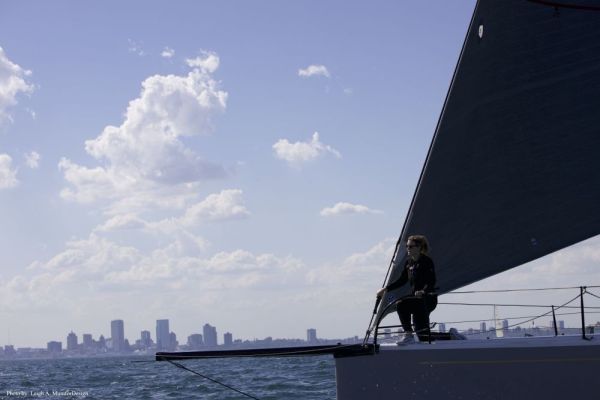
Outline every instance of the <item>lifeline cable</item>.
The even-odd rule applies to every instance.
[[[232,387],[228,385],[211,378],[197,372],[178,363],[167,359],[166,361],[177,367],[193,373],[194,374],[211,381],[211,382],[216,383],[236,392],[248,397],[252,399],[259,400],[258,398],[246,393]]]
[[[501,293],[512,292],[535,291],[543,291],[556,290],[575,289],[579,289],[581,286],[574,286],[572,287],[564,287],[542,288],[532,288],[510,289],[483,290],[463,291],[452,291],[443,294],[445,295],[458,294],[466,294],[489,293]],[[585,286],[591,288],[599,288],[600,286]]]

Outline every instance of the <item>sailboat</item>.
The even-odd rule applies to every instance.
[[[405,242],[410,234],[424,233],[433,245],[439,293],[443,294],[523,264],[599,234],[600,224],[600,1],[575,1],[479,0],[476,5],[459,59],[411,205],[392,262],[391,281],[400,273],[406,257]],[[600,362],[600,340],[587,338],[585,332],[579,337],[531,337],[506,340],[450,340],[421,345],[379,347],[374,356],[336,357],[337,394],[339,399],[377,399],[404,398],[427,399],[524,398],[533,395],[549,398],[571,397],[574,393],[593,398],[600,394],[600,383],[596,377]],[[391,300],[406,293],[390,293],[382,301],[376,314],[375,325],[390,311],[395,311]]]
[[[440,295],[523,264],[600,234],[600,0],[479,0],[476,5],[450,86],[390,267],[387,283],[397,278],[406,257],[405,242],[410,234],[425,234],[432,245]],[[409,398],[418,399],[485,399],[523,398],[532,394],[552,399],[577,394],[589,398],[600,393],[600,382],[596,377],[600,364],[600,340],[585,336],[528,337],[506,340],[442,340],[403,346],[385,346],[377,344],[377,329],[385,315],[394,310],[393,303],[407,293],[399,291],[386,294],[377,305],[363,345],[272,350],[271,354],[280,355],[333,353],[335,357],[337,396],[339,400]],[[157,360],[211,356],[197,353],[156,353]],[[235,355],[221,352],[212,356]]]

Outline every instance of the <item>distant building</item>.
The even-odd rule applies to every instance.
[[[391,338],[392,330],[390,328],[386,328],[384,329],[384,333],[383,335],[385,339],[389,339]]]
[[[440,333],[445,333],[446,331],[445,323],[440,323],[439,322],[438,327]]]
[[[208,324],[205,324],[203,328],[204,340],[205,345],[210,347],[214,347],[218,345],[217,338],[217,334],[216,327],[214,327],[207,323]]]
[[[558,323],[558,328],[562,330],[566,329],[565,328],[565,325],[564,320],[559,320]]]
[[[111,336],[112,348],[114,352],[121,352],[125,351],[124,323],[123,320],[112,320],[111,323]]]
[[[73,332],[72,331],[68,334],[67,339],[67,350],[72,351],[76,350],[78,345],[78,340],[77,335]]]
[[[100,335],[100,336],[97,343],[98,348],[102,349],[102,350],[106,349],[106,341],[103,335]]]
[[[4,350],[4,356],[9,357],[15,356],[17,353],[13,345],[5,345]],[[0,349],[1,351],[1,347]]]
[[[193,334],[189,336],[188,335],[187,344],[190,348],[190,349],[195,350],[201,348],[203,345],[203,338],[202,334]]]
[[[312,343],[318,342],[317,341],[317,334],[316,329],[312,328],[308,329],[307,330],[307,342]]]
[[[142,330],[140,336],[140,343],[142,347],[147,348],[151,347],[152,343],[151,335],[150,331],[144,330]]]
[[[156,338],[157,350],[162,351],[167,351],[171,349],[170,340],[169,320],[167,319],[156,320]]]
[[[177,347],[179,343],[178,343],[176,335],[174,332],[170,332],[169,338],[170,346],[169,350],[175,350]]]
[[[61,353],[62,351],[62,342],[52,341],[51,341],[47,343],[47,351],[51,353]]]
[[[504,332],[508,331],[509,327],[509,323],[508,320],[504,319],[502,322],[502,329]]]
[[[487,331],[487,329],[486,322],[481,322],[480,325],[480,332],[482,332],[483,333]]]
[[[230,332],[226,332],[224,335],[224,345],[226,346],[230,346],[233,344],[233,340],[232,335]]]
[[[89,349],[93,347],[93,339],[91,334],[83,334],[82,338],[83,340],[82,344],[85,349]]]

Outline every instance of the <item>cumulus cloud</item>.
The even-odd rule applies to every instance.
[[[17,171],[12,166],[12,159],[9,155],[5,154],[0,154],[0,190],[14,187],[19,183],[16,177]]]
[[[188,208],[185,214],[181,219],[182,224],[186,226],[193,225],[201,221],[211,221],[233,219],[243,218],[249,215],[249,212],[244,205],[242,197],[243,192],[237,188],[230,190],[224,190],[219,193],[210,195],[202,201]]]
[[[101,231],[106,232],[123,230],[142,229],[148,226],[147,222],[140,218],[134,214],[124,214],[120,215],[117,215],[110,218],[100,226],[96,228],[96,231]]]
[[[320,215],[325,217],[342,215],[357,214],[382,214],[382,211],[370,208],[366,206],[358,204],[353,204],[345,202],[338,202],[332,207],[326,207],[320,211]]]
[[[207,257],[191,256],[186,247],[197,238],[190,237],[177,239],[168,245],[146,252],[130,246],[124,246],[92,233],[87,239],[68,241],[65,249],[46,261],[36,261],[28,269],[30,276],[18,276],[0,283],[0,292],[21,290],[30,294],[32,298],[43,296],[65,287],[84,287],[88,293],[110,293],[121,290],[129,291],[139,287],[147,287],[166,288],[171,287],[186,288],[188,294],[196,293],[200,290],[212,291],[225,289],[244,288],[248,289],[279,285],[290,280],[293,285],[302,280],[296,275],[303,273],[304,265],[302,261],[290,256],[281,257],[270,253],[255,254],[245,250],[221,251]],[[43,285],[36,286],[30,283],[43,281]],[[195,246],[203,244],[196,242]]]
[[[212,118],[226,109],[227,93],[219,88],[219,83],[210,75],[219,67],[218,57],[212,53],[207,53],[187,63],[194,68],[186,76],[154,75],[143,81],[140,96],[129,103],[123,123],[119,126],[107,125],[99,136],[85,142],[85,150],[102,164],[96,167],[81,166],[66,158],[61,159],[59,167],[70,186],[62,190],[61,194],[63,198],[80,202],[89,202],[101,199],[120,200],[120,205],[133,206],[137,203],[165,204],[174,201],[181,205],[181,199],[175,199],[190,192],[194,184],[204,180],[223,177],[227,174],[222,166],[206,161],[181,140],[186,137],[210,134],[212,130]]]
[[[312,139],[308,142],[298,142],[292,143],[285,139],[278,140],[272,147],[277,158],[284,160],[291,164],[298,165],[304,162],[311,161],[327,153],[333,154],[336,158],[341,158],[341,153],[332,147],[321,142],[320,141],[318,132],[314,132]]]
[[[303,77],[319,76],[330,77],[330,74],[327,68],[323,65],[309,65],[309,66],[303,69],[299,69],[298,72],[298,76]]]
[[[190,58],[186,59],[187,65],[193,68],[197,68],[207,73],[214,73],[218,68],[220,64],[220,59],[216,53],[212,52],[208,52],[204,51],[201,55],[195,58],[191,59]]]
[[[380,242],[361,252],[354,253],[339,262],[323,264],[312,269],[307,273],[307,282],[313,285],[329,288],[344,286],[350,287],[354,290],[370,290],[372,291],[381,286],[381,282],[384,277],[395,247],[395,240],[392,238],[386,238]]]
[[[181,217],[175,217],[169,218],[156,222],[146,223],[146,228],[151,231],[171,234],[175,232],[180,232],[203,223],[213,221],[221,221],[245,218],[251,214],[244,205],[243,196],[243,192],[238,189],[228,189],[208,196],[202,201],[189,205]]]
[[[26,164],[29,168],[33,169],[37,169],[39,167],[39,163],[41,158],[40,154],[35,151],[31,151],[31,152],[24,155]]]
[[[24,69],[10,60],[6,55],[1,46],[0,48],[0,125],[6,122],[12,122],[12,118],[8,111],[9,108],[17,104],[17,96],[20,94],[28,94],[34,91],[34,87],[32,84],[27,82],[27,77],[31,75],[31,71]]]
[[[175,54],[175,50],[172,49],[168,47],[165,47],[161,53],[161,57],[166,58],[172,58]]]

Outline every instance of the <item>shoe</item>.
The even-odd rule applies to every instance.
[[[467,339],[466,336],[465,336],[461,334],[454,328],[450,328],[449,332],[448,333],[452,341],[453,340],[465,340]]]
[[[412,332],[408,332],[404,334],[404,338],[396,343],[398,345],[405,345],[415,343],[415,340],[414,335]]]

